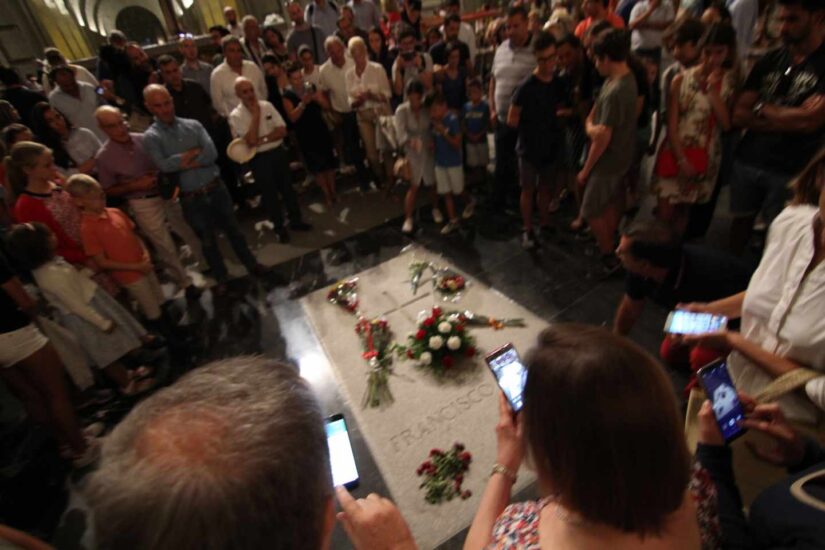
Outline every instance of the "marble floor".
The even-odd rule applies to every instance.
[[[197,303],[174,302],[171,309],[188,327],[189,342],[171,350],[171,378],[209,361],[241,354],[259,354],[293,363],[312,384],[327,414],[343,412],[348,418],[361,480],[355,496],[365,496],[371,492],[388,494],[381,475],[376,467],[353,416],[339,394],[334,376],[323,361],[315,360],[323,351],[296,298],[391,258],[413,243],[443,254],[445,261],[452,263],[471,276],[498,290],[548,321],[575,321],[609,326],[623,290],[623,277],[605,279],[599,276],[597,259],[592,242],[581,240],[565,229],[572,217],[573,206],[568,201],[556,216],[557,230],[537,251],[526,252],[520,245],[519,220],[514,217],[491,217],[480,211],[455,234],[442,236],[425,208],[416,234],[410,238],[400,232],[401,219],[396,219],[323,249],[314,251],[277,266],[269,277],[259,280],[244,277],[231,281],[229,294],[219,298],[206,291]],[[666,312],[654,306],[648,306],[631,337],[653,353],[657,351]],[[81,522],[69,517],[57,531],[56,537],[62,548],[76,547]],[[687,378],[684,373],[672,372],[674,390],[679,396]],[[334,538],[334,548],[348,548],[349,544],[339,527]],[[463,533],[459,533],[441,548],[459,548],[463,540]]]

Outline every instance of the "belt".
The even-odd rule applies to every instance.
[[[183,199],[206,195],[219,187],[220,182],[220,178],[215,178],[204,186],[198,189],[191,191],[184,192],[182,191],[180,195]]]
[[[137,200],[155,198],[160,196],[160,194],[158,193],[153,193],[149,194],[137,197],[131,197],[127,200]]]

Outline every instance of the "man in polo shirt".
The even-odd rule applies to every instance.
[[[74,72],[66,65],[54,67],[50,73],[57,87],[49,94],[49,102],[53,107],[62,112],[73,126],[87,129],[95,133],[99,140],[104,141],[106,136],[96,123],[95,110],[104,102],[94,87],[87,83],[78,81]]]
[[[97,108],[96,117],[99,126],[108,138],[96,155],[97,179],[108,196],[125,199],[131,215],[144,235],[150,240],[166,270],[170,273],[179,287],[185,289],[187,297],[194,298],[199,292],[192,282],[179,258],[177,248],[167,227],[171,226],[184,240],[199,260],[202,256],[199,240],[183,219],[179,206],[167,203],[160,195],[158,183],[158,170],[143,146],[144,134],[131,133],[120,110],[110,105]]]
[[[261,193],[266,210],[275,227],[275,231],[282,243],[289,243],[289,234],[286,227],[282,210],[285,205],[289,219],[289,228],[296,230],[310,230],[311,226],[303,222],[297,196],[291,184],[288,158],[285,149],[282,145],[286,132],[285,121],[270,102],[256,98],[253,84],[243,76],[236,79],[235,92],[242,103],[231,112],[229,120],[234,136],[244,139],[248,147],[257,149],[254,157],[249,163],[257,185]]]
[[[325,48],[328,55],[327,61],[320,67],[319,88],[328,95],[330,107],[329,118],[333,123],[333,131],[336,142],[340,144],[345,164],[355,166],[359,185],[362,191],[369,191],[369,181],[373,179],[364,165],[365,153],[361,143],[358,127],[357,116],[350,105],[346,83],[346,73],[355,66],[352,60],[346,53],[346,47],[338,36],[330,36],[325,41]]]
[[[144,91],[144,99],[147,108],[156,119],[144,135],[144,145],[150,156],[162,172],[176,175],[179,180],[181,201],[185,218],[201,239],[204,252],[217,282],[216,293],[225,293],[228,272],[218,245],[217,234],[218,229],[224,233],[238,258],[252,275],[259,276],[267,269],[258,263],[248,247],[234,213],[231,199],[219,176],[219,172],[215,163],[217,152],[212,141],[201,124],[194,120],[178,118],[175,113],[172,97],[163,85],[151,84]]]
[[[250,80],[255,88],[257,97],[266,97],[267,91],[266,83],[262,70],[254,63],[243,58],[243,47],[239,39],[230,35],[222,40],[224,60],[211,74],[211,90],[212,104],[221,116],[227,118],[232,111],[240,102],[234,91],[234,83],[238,76],[243,76]]]
[[[173,99],[176,114],[181,117],[197,120],[206,130],[215,145],[218,152],[218,158],[217,163],[221,172],[221,178],[228,187],[235,203],[240,204],[245,198],[238,180],[236,165],[226,156],[226,148],[231,140],[231,133],[226,119],[220,116],[214,108],[209,95],[203,87],[196,82],[183,77],[181,68],[176,59],[168,55],[163,55],[158,58],[158,64],[162,79]]]
[[[184,35],[180,42],[178,47],[183,59],[183,62],[180,68],[183,78],[195,81],[203,87],[208,95],[210,92],[210,88],[211,74],[214,68],[213,66],[200,60],[199,56],[198,47],[194,39],[191,35]]]
[[[496,161],[494,186],[489,205],[494,208],[500,208],[509,201],[515,204],[518,189],[516,185],[517,169],[516,146],[519,131],[506,124],[507,114],[509,110],[513,93],[517,86],[532,73],[536,64],[531,42],[532,36],[527,27],[528,19],[526,9],[520,5],[509,9],[507,16],[507,26],[509,30],[509,38],[499,45],[495,53],[492,66],[488,97],[490,102],[491,122],[495,130],[495,151]]]
[[[339,11],[338,6],[334,0],[313,0],[307,4],[305,11],[305,20],[311,25],[318,27],[324,32],[326,36],[332,36],[337,30],[337,23],[339,16]]]

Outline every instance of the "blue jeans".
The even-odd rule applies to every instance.
[[[249,249],[245,238],[235,216],[231,198],[225,186],[220,181],[216,188],[205,194],[182,198],[181,203],[185,219],[202,241],[203,253],[212,271],[214,277],[219,283],[228,280],[228,273],[219,249],[217,236],[218,231],[222,231],[228,239],[233,250],[238,258],[250,272],[257,265],[257,261]]]

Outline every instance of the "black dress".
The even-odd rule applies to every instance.
[[[297,138],[308,171],[313,174],[335,169],[337,165],[334,150],[334,145],[332,137],[322,115],[322,110],[318,102],[309,102],[298,120],[291,124]],[[300,98],[291,88],[283,91],[283,98],[289,100],[296,108],[301,102]]]

